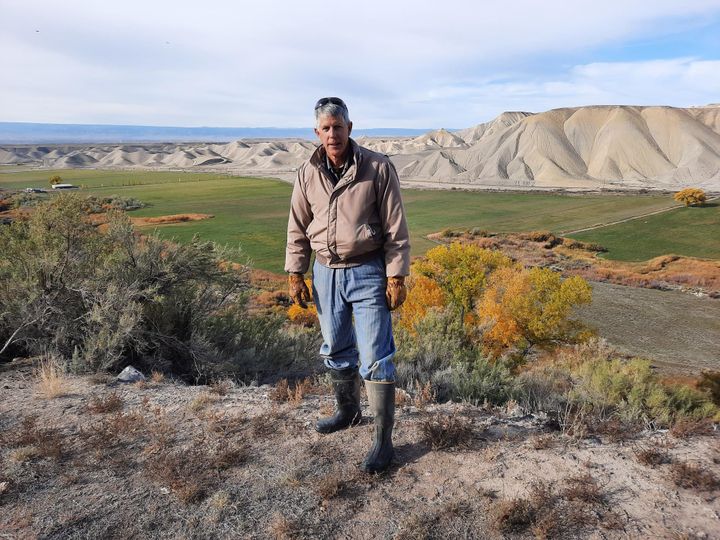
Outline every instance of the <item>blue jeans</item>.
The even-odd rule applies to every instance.
[[[324,342],[321,347],[320,354],[327,368],[338,370],[359,366],[360,374],[364,380],[395,381],[395,367],[392,360],[396,351],[392,334],[391,315],[386,303],[386,280],[384,259],[379,257],[357,267],[336,269],[327,268],[316,261],[313,267],[313,296],[317,310]]]

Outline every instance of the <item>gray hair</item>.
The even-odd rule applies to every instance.
[[[315,108],[315,127],[318,128],[321,118],[327,116],[335,118],[341,118],[347,126],[350,124],[349,112],[346,106],[338,104],[332,102],[328,102]]]

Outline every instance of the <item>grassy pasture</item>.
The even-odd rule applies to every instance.
[[[67,182],[83,186],[82,193],[101,196],[114,194],[138,198],[150,206],[131,214],[135,216],[157,216],[180,213],[208,213],[216,216],[209,220],[153,227],[163,236],[185,241],[197,233],[203,238],[234,246],[240,245],[257,268],[280,272],[283,265],[287,217],[291,185],[275,180],[234,177],[225,174],[159,171],[109,171],[65,169],[0,173],[0,188],[47,187],[50,176],[57,173]],[[481,228],[489,231],[512,232],[535,230],[570,230],[618,220],[670,206],[674,203],[668,195],[621,195],[613,194],[569,195],[542,193],[508,193],[404,190],[404,199],[412,237],[413,254],[423,254],[432,244],[423,236],[447,228]],[[690,232],[707,227],[698,227],[695,218],[706,215],[688,208],[687,219],[677,223],[676,234],[686,243],[684,251],[670,247],[670,239],[661,226],[646,228],[639,239],[625,242],[621,234],[611,247],[610,258],[622,257],[624,245],[629,253],[642,253],[637,246],[651,246],[662,251],[706,257],[720,257],[720,234],[713,237]],[[619,225],[574,236],[606,244],[596,235],[623,226]],[[710,207],[709,215],[718,231],[718,207]],[[674,211],[644,220],[674,215]],[[636,228],[638,220],[623,225]]]
[[[609,258],[627,261],[641,261],[669,253],[707,258],[720,259],[720,202],[711,202],[702,207],[681,207],[665,213],[650,216],[615,225],[571,235],[575,239],[601,244],[609,249]]]

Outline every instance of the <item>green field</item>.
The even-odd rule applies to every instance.
[[[613,259],[629,261],[641,261],[669,253],[707,258],[720,259],[720,203],[711,202],[702,207],[683,207],[664,213],[638,219],[628,222],[571,235],[577,239],[600,244],[609,249],[608,256]]]
[[[216,216],[208,220],[155,227],[162,236],[185,241],[197,233],[200,237],[235,247],[239,245],[252,260],[255,267],[278,272],[282,271],[288,209],[291,185],[277,180],[235,177],[223,174],[156,171],[69,170],[0,172],[0,188],[47,187],[50,176],[58,173],[65,181],[83,186],[80,192],[90,195],[118,195],[138,198],[150,206],[134,212],[133,216],[157,216],[180,213],[207,213]],[[478,227],[489,231],[502,232],[537,230],[567,231],[618,220],[670,206],[674,203],[668,195],[631,195],[603,194],[581,195],[404,190],[404,199],[412,238],[413,254],[420,255],[433,245],[423,236],[447,228]],[[706,209],[690,209],[676,225],[673,232],[685,244],[683,253],[668,237],[662,224],[641,229],[636,221],[626,224],[630,230],[639,230],[638,234],[624,241],[622,234],[616,236],[617,242],[610,247],[613,237],[608,237],[609,256],[614,258],[639,253],[641,257],[655,249],[689,255],[720,258],[720,239],[717,206]],[[605,244],[599,235],[612,232],[618,225],[573,236]],[[675,211],[652,217],[669,220]],[[695,220],[703,217],[701,227]],[[693,234],[697,229],[705,234]],[[651,251],[642,251],[639,246]]]

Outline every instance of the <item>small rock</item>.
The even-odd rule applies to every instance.
[[[138,370],[132,366],[128,366],[117,376],[117,380],[121,382],[130,383],[140,381],[145,381],[146,377]]]

